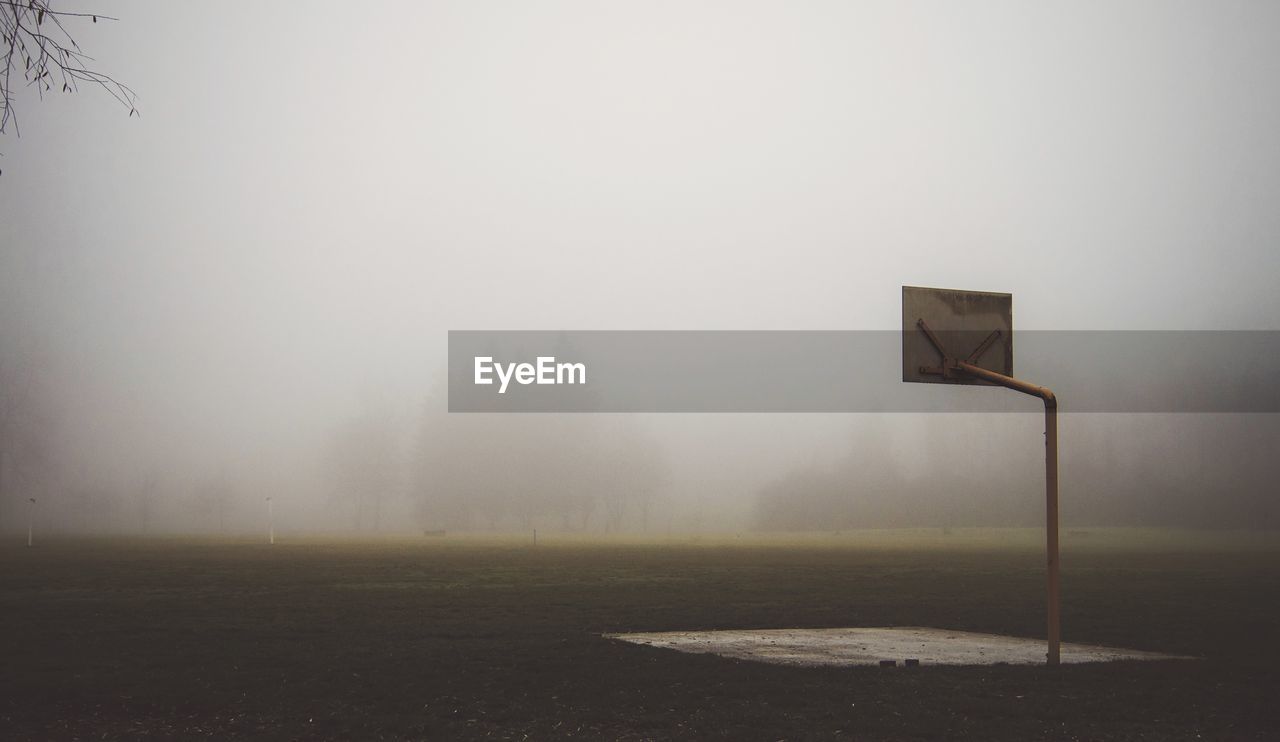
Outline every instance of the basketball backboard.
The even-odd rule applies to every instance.
[[[988,385],[992,383],[969,374],[942,373],[943,354],[936,345],[941,344],[949,358],[969,363],[1006,376],[1013,376],[1012,313],[1012,294],[902,286],[902,338],[903,382]]]

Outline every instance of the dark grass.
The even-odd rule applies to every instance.
[[[1042,558],[1031,542],[972,539],[885,542],[883,538],[681,544],[550,542],[533,549],[514,545],[408,541],[242,544],[171,540],[65,540],[0,551],[0,739],[194,738],[471,738],[980,739],[1276,739],[1280,733],[1280,550],[1182,545],[1177,538],[1128,537],[1122,532],[1098,544],[1070,538],[1064,557],[1064,629],[1067,640],[1194,655],[1203,660],[1060,667],[808,669],[766,665],[636,646],[600,638],[603,631],[916,625],[1043,637]]]

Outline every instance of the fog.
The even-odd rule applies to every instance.
[[[602,533],[1033,525],[1043,522],[1043,423],[1031,401],[1026,414],[448,414],[444,399],[448,330],[897,330],[902,284],[1012,292],[1019,330],[1280,330],[1280,95],[1280,5],[1253,2],[1050,5],[1022,3],[400,3],[215,6],[137,1],[110,11],[121,20],[71,27],[99,67],[139,92],[137,118],[97,91],[17,99],[22,136],[0,136],[0,528],[25,528],[31,498],[42,529],[104,533],[242,533],[261,530],[270,496],[279,533],[545,529]],[[1277,414],[1069,414],[1061,420],[1063,519],[1068,525],[1280,526],[1276,481]]]

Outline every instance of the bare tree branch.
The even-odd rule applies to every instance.
[[[15,108],[15,94],[20,87],[34,87],[41,98],[57,86],[62,93],[77,92],[82,84],[95,85],[105,90],[122,105],[128,107],[130,116],[137,115],[136,94],[132,89],[108,75],[91,69],[93,58],[85,54],[63,24],[62,19],[117,20],[110,16],[52,10],[48,0],[0,0],[0,58],[3,62],[3,69],[0,73],[0,133],[6,132],[9,126],[20,136],[20,129]]]

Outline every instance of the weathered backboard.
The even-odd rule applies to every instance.
[[[921,370],[939,367],[943,356],[918,324],[918,320],[924,320],[951,357],[1008,376],[1013,376],[1012,294],[902,286],[903,352],[903,382],[990,385],[988,382],[963,374],[946,376]],[[1000,333],[977,358],[970,358],[990,337],[995,330]]]

